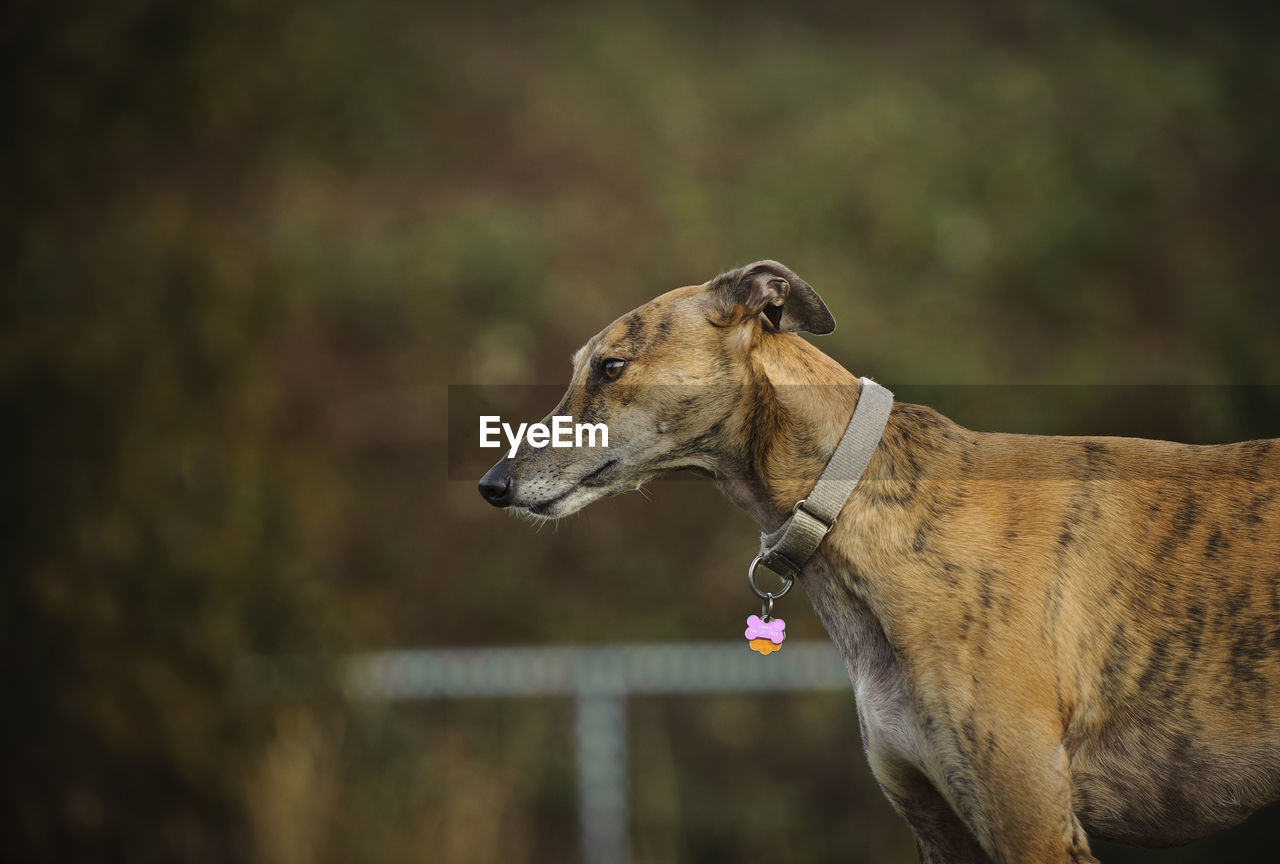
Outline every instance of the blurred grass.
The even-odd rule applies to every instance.
[[[1033,431],[1124,431],[1196,441],[1277,434],[1280,300],[1272,256],[1280,187],[1280,43],[1272,4],[1002,3],[914,5],[598,3],[164,3],[10,3],[0,15],[0,84],[7,104],[0,212],[0,378],[6,470],[3,623],[9,703],[0,727],[7,750],[0,856],[13,861],[545,861],[573,856],[573,803],[565,704],[530,702],[351,709],[326,685],[254,696],[239,680],[245,655],[337,655],[348,649],[412,645],[726,638],[746,607],[739,569],[755,528],[705,485],[675,481],[655,487],[653,500],[618,498],[540,534],[484,508],[470,483],[446,480],[446,384],[562,383],[566,355],[613,317],[659,292],[765,256],[787,261],[821,291],[841,325],[821,346],[852,369],[901,386],[975,426]],[[636,706],[634,843],[637,860],[717,860],[758,851],[796,860],[903,860],[905,838],[861,765],[850,700],[790,696],[775,708],[795,734],[733,731],[735,717],[775,706],[646,701]],[[789,785],[761,811],[734,783],[766,741]],[[1109,860],[1264,860],[1257,828],[1191,850]],[[1047,385],[993,404],[938,385]],[[787,617],[799,635],[821,634],[806,604],[792,603]],[[1104,384],[1164,385],[1138,400],[1089,388]]]

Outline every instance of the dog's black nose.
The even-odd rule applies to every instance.
[[[478,486],[480,494],[492,505],[496,507],[506,507],[512,503],[513,495],[513,480],[510,469],[510,460],[503,459],[493,466],[480,480]]]

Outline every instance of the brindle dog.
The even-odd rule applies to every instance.
[[[897,403],[870,465],[800,580],[850,669],[869,765],[895,809],[911,824],[924,862],[1094,862],[1086,835],[1140,845],[1176,845],[1236,823],[1280,793],[1280,449],[1274,439],[1211,447],[1122,438],[994,434],[969,431],[926,407]],[[830,333],[835,320],[812,288],[785,266],[766,260],[663,295],[608,325],[575,354],[572,385],[554,413],[609,425],[608,449],[521,449],[489,471],[479,485],[489,503],[549,518],[563,517],[604,496],[630,490],[671,469],[699,468],[768,532],[776,529],[815,482],[838,442],[860,395],[860,380],[793,332]]]

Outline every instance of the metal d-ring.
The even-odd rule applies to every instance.
[[[771,605],[772,601],[786,594],[794,584],[794,578],[790,576],[780,576],[783,580],[782,589],[776,592],[764,592],[756,584],[755,575],[756,569],[761,563],[763,555],[756,555],[748,567],[748,578],[749,584],[754,593]]]

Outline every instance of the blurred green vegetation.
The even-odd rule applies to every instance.
[[[610,319],[661,291],[764,256],[782,259],[819,288],[841,325],[821,346],[856,372],[899,385],[977,427],[1041,431],[1125,431],[1202,441],[1280,433],[1280,299],[1273,258],[1280,205],[1280,19],[1273,4],[1109,2],[892,5],[632,2],[579,3],[123,2],[9,3],[0,14],[0,82],[7,108],[0,208],[0,361],[6,581],[0,612],[6,642],[0,858],[13,861],[560,861],[576,854],[569,706],[555,700],[349,707],[324,674],[265,691],[243,686],[245,657],[320,657],[389,646],[732,638],[749,603],[740,573],[756,529],[703,483],[657,483],[652,500],[616,498],[541,534],[486,508],[470,483],[446,479],[446,384],[560,383],[567,354]],[[851,699],[794,696],[769,700],[637,700],[633,722],[633,842],[637,859],[910,860],[910,843],[863,767]],[[1184,851],[1113,854],[1107,861],[1271,860],[1275,815]],[[740,785],[744,765],[766,751],[789,787],[766,811]],[[1030,385],[991,407],[948,385]],[[790,604],[792,633],[822,635],[805,603]],[[1081,385],[1164,385],[1138,400]]]

